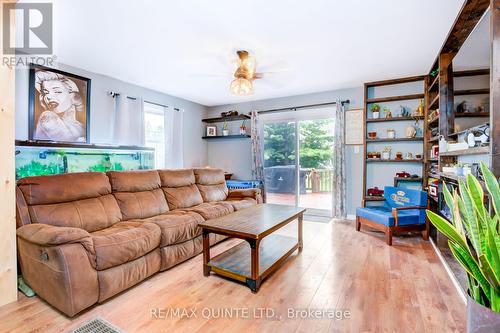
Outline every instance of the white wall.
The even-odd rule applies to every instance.
[[[353,88],[310,94],[250,102],[238,104],[210,107],[208,113],[210,117],[219,116],[221,111],[236,110],[241,113],[247,113],[253,110],[260,110],[289,107],[303,105],[329,102],[334,101],[338,98],[342,100],[349,99],[351,103],[349,109],[358,109],[363,107],[363,87]],[[239,140],[215,141],[208,142],[208,164],[211,166],[224,168],[227,172],[234,172],[234,179],[251,179],[251,156],[250,143],[249,139],[237,139]],[[362,146],[356,146],[346,145],[347,193],[347,204],[348,214],[355,214],[355,208],[359,206],[361,202],[362,192],[362,173],[363,153]],[[233,126],[238,127],[239,123]]]
[[[146,101],[153,102],[177,108],[184,110],[183,126],[184,160],[184,167],[203,166],[207,165],[207,144],[200,136],[204,128],[201,120],[205,115],[207,110],[205,106],[149,89],[141,87],[106,76],[65,65],[59,64],[57,68],[72,73],[91,79],[90,143],[104,143],[111,144],[110,125],[114,101],[106,92],[111,91],[119,92],[123,96],[141,97]],[[28,93],[29,73],[27,69],[16,69],[16,140],[28,140]]]

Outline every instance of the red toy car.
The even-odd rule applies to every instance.
[[[384,192],[384,191],[379,189],[378,187],[373,187],[375,188],[370,188],[367,190],[368,196],[383,196]]]
[[[396,173],[396,177],[403,178],[410,178],[411,176],[410,174],[404,171],[402,172]]]

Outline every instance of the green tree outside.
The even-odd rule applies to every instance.
[[[299,142],[300,164],[302,168],[314,168],[319,169],[332,167],[333,141],[334,141],[333,130],[333,119],[322,119],[318,120],[308,120],[298,122],[300,139]],[[295,147],[295,127],[297,123],[280,122],[280,123],[264,124],[264,167],[270,167],[280,165],[294,165],[296,156]]]

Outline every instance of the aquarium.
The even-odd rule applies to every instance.
[[[104,172],[114,170],[133,170],[154,169],[154,149],[109,149],[79,148],[28,146],[16,146],[15,155],[16,153],[16,180],[29,176],[49,175],[65,173],[80,172]]]

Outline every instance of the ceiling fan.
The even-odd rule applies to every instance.
[[[231,82],[230,86],[230,90],[236,95],[240,96],[244,96],[253,94],[253,81],[257,79],[261,79],[264,75],[261,73],[256,73],[256,62],[255,58],[249,55],[248,51],[240,50],[236,52],[238,56],[238,67],[234,73],[235,79]]]

